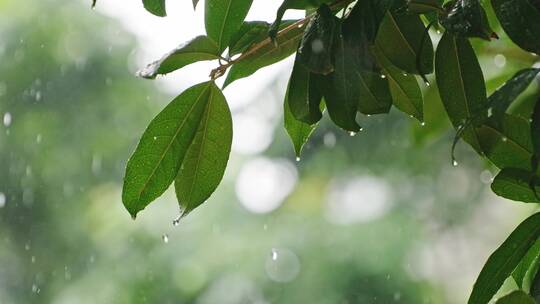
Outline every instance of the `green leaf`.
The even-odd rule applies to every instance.
[[[522,291],[518,290],[516,290],[505,296],[499,299],[496,303],[497,304],[536,304],[536,302],[528,295]]]
[[[209,60],[214,60],[220,58],[220,52],[215,42],[206,36],[199,36],[180,46],[167,54],[160,59],[148,65],[143,69],[137,72],[137,75],[144,78],[153,79],[158,75],[162,75],[172,72],[190,64],[200,61]]]
[[[500,168],[520,168],[526,170],[531,170],[530,160],[532,155],[532,146],[530,134],[530,125],[528,121],[520,117],[506,114],[501,121],[496,121],[489,119],[482,125],[476,129],[481,149],[487,158],[495,165]]]
[[[358,92],[359,94],[358,111],[364,114],[372,115],[373,114],[377,114],[388,113],[392,104],[392,98],[388,81],[385,75],[379,70],[376,72],[367,70],[359,71],[358,81],[359,79]]]
[[[458,128],[465,124],[470,120],[478,120],[480,116],[487,115],[485,112],[487,101],[485,85],[483,75],[478,60],[470,43],[466,38],[457,37],[446,31],[438,45],[435,59],[436,71],[436,78],[439,89],[440,96],[450,119],[454,127]],[[473,128],[467,128],[464,133],[464,139],[474,148],[480,152],[479,140],[476,133]]]
[[[533,247],[530,249],[522,260],[512,273],[512,276],[517,285],[523,290],[527,292],[530,288],[531,283],[536,273],[537,273],[540,260],[540,241],[536,241]]]
[[[336,25],[336,20],[330,8],[326,5],[321,5],[317,12],[308,24],[304,32],[298,52],[298,60],[311,72],[325,75],[331,73],[334,69],[332,54],[332,49]]]
[[[229,44],[231,38],[240,28],[252,4],[252,0],[205,0],[205,27],[208,36],[216,42],[220,51],[223,51]]]
[[[191,87],[178,96],[153,119],[143,134],[141,140],[127,164],[123,187],[122,200],[129,213],[134,217],[151,202],[158,197],[170,186],[177,174],[186,153],[194,138],[201,118],[208,103],[212,85],[209,81]]]
[[[511,40],[521,48],[529,52],[540,53],[540,29],[540,5],[534,5],[535,1],[531,0],[492,0],[491,3],[497,17],[501,25]]]
[[[529,85],[536,76],[540,70],[535,68],[531,68],[525,69],[519,71],[501,87],[496,90],[488,99],[488,104],[492,109],[492,116],[495,121],[500,121],[511,104]]]
[[[399,14],[387,12],[380,26],[375,43],[392,64],[408,73],[419,74],[430,74],[433,70],[433,46],[431,40],[428,36],[422,46],[422,36],[425,31],[425,27],[419,16],[406,14]],[[420,57],[419,68],[417,65],[417,58],[418,54]]]
[[[293,144],[295,151],[296,157],[299,158],[301,154],[303,147],[315,129],[317,125],[315,124],[309,124],[299,120],[294,117],[290,109],[291,100],[289,97],[291,92],[288,87],[285,97],[284,104],[284,126]]]
[[[540,203],[540,200],[536,197],[529,184],[531,177],[530,171],[514,168],[505,168],[496,176],[491,186],[492,191],[500,196],[511,200],[524,202],[527,203]],[[536,185],[536,191],[540,191],[540,186]],[[535,176],[536,180],[539,176]]]
[[[424,119],[423,114],[423,96],[415,76],[411,74],[406,73],[394,66],[389,61],[376,46],[371,49],[388,80],[394,106],[405,113],[413,116],[423,123]]]
[[[210,91],[204,112],[202,116],[194,139],[189,148],[181,167],[175,180],[175,186],[176,194],[182,213],[182,217],[188,214],[197,207],[207,200],[217,187],[221,181],[225,171],[229,157],[232,141],[232,120],[230,111],[227,102],[220,89],[212,82],[210,85]]]
[[[289,82],[287,93],[287,98],[288,106],[286,109],[290,111],[294,118],[307,124],[311,125],[321,120],[322,114],[320,109],[323,93],[322,87],[325,85],[320,82],[324,81],[323,77],[310,73],[299,61],[298,54],[297,54]]]
[[[199,1],[200,0],[192,0],[192,2],[194,10],[195,10]]]
[[[534,244],[540,235],[540,213],[536,213],[525,220],[516,228],[497,250],[491,254],[479,275],[473,287],[472,293],[468,301],[469,304],[484,304],[488,303],[511,273]]]
[[[268,37],[268,32],[270,25],[269,23],[261,21],[249,21],[243,23],[239,30],[232,36],[229,46],[229,52],[228,50],[229,57],[242,53],[249,49],[253,45],[257,43],[261,42]],[[298,21],[299,20],[284,20],[281,24],[280,28],[284,28]]]
[[[153,14],[160,17],[165,17],[166,13],[165,0],[143,0],[143,5],[146,10],[152,14]]]
[[[440,22],[447,31],[460,37],[475,37],[484,39],[489,41],[492,38],[498,38],[489,25],[487,16],[485,11],[478,0],[454,0],[456,1],[447,2],[444,6],[448,12],[448,14],[441,14]]]
[[[539,98],[535,105],[531,118],[531,127],[530,131],[532,144],[533,148],[533,153],[536,159],[536,161],[540,160],[540,100]]]
[[[261,68],[273,64],[286,58],[296,51],[300,38],[301,40],[303,27],[294,27],[280,35],[277,40],[278,43],[277,47],[271,43],[266,44],[251,53],[238,62],[233,65],[228,74],[223,86],[224,88],[236,80],[250,76]]]

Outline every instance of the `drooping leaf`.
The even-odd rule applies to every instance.
[[[286,58],[296,51],[299,41],[302,36],[302,31],[303,27],[295,27],[288,30],[278,37],[278,45],[276,46],[270,43],[266,44],[255,51],[251,53],[235,64],[231,68],[224,83],[223,87],[225,87],[236,80],[250,76],[261,68],[273,64]]]
[[[296,156],[298,158],[300,157],[303,147],[315,129],[318,123],[313,124],[309,124],[299,120],[295,118],[290,109],[291,101],[290,96],[291,90],[290,92],[289,87],[285,95],[284,106],[284,126],[293,144]]]
[[[540,241],[536,241],[536,242],[527,253],[512,273],[512,277],[516,283],[523,291],[528,292],[530,288],[531,283],[536,273],[537,273],[540,260]]]
[[[491,186],[492,191],[500,196],[511,200],[529,203],[540,203],[540,200],[538,199],[529,185],[531,175],[530,171],[514,168],[506,168],[501,170],[494,180]],[[540,187],[538,184],[535,189],[540,192]],[[534,177],[537,179],[540,177],[536,176]]]
[[[486,157],[495,165],[500,168],[520,168],[526,170],[531,170],[530,161],[532,154],[532,145],[529,131],[531,126],[527,120],[513,115],[506,114],[501,121],[495,121],[489,118],[486,122],[476,129],[481,149]]]
[[[530,129],[531,138],[533,149],[533,154],[536,158],[536,160],[540,160],[540,98],[539,98],[534,108],[531,118],[531,131]]]
[[[133,217],[151,202],[158,197],[168,188],[175,178],[186,153],[196,133],[200,119],[203,114],[209,99],[211,88],[211,82],[205,82],[189,88],[177,97],[154,118],[145,131],[135,151],[127,163],[122,195],[122,200],[126,208]]]
[[[499,299],[496,303],[497,304],[536,304],[536,303],[533,298],[532,299],[529,295],[522,291],[518,290],[517,290],[510,293]]]
[[[229,157],[232,141],[232,120],[230,111],[225,98],[219,88],[212,82],[210,85],[210,91],[203,115],[202,116],[195,136],[182,163],[182,165],[175,180],[175,185],[176,195],[182,212],[182,216],[185,216],[208,199],[215,190],[221,181],[225,171]]]
[[[450,119],[456,129],[471,120],[483,121],[479,118],[487,115],[486,107],[487,101],[485,85],[483,75],[478,60],[470,43],[466,38],[458,37],[446,31],[437,48],[435,63],[436,67],[435,71],[441,99],[444,105]],[[481,152],[478,138],[472,124],[464,133],[463,138],[474,148]]]
[[[216,42],[220,51],[223,51],[229,44],[231,37],[239,30],[251,6],[253,0],[205,0],[205,27],[208,36]]]
[[[278,43],[276,40],[277,34],[281,24],[282,19],[286,11],[289,9],[310,10],[318,8],[322,4],[335,2],[332,0],[283,0],[282,4],[281,4],[276,13],[276,17],[270,28],[268,33],[269,37],[273,42]]]
[[[288,105],[286,108],[292,114],[295,119],[305,123],[311,125],[321,120],[322,114],[320,109],[323,93],[322,87],[325,85],[320,82],[324,81],[322,76],[311,74],[299,61],[299,55],[297,54],[289,82],[287,93],[287,100]]]
[[[387,12],[380,26],[376,40],[376,45],[392,64],[397,67],[408,73],[419,74],[430,74],[433,70],[433,45],[428,36],[422,44],[422,34],[425,30],[425,26],[418,15],[400,14]],[[419,67],[417,64],[417,56],[420,56]]]
[[[496,90],[488,99],[488,104],[492,111],[492,116],[495,121],[500,121],[511,104],[529,85],[536,76],[540,70],[535,68],[527,68],[519,71],[501,87]]]
[[[143,69],[137,72],[137,75],[144,78],[153,79],[158,75],[166,74],[182,68],[187,65],[200,61],[209,60],[214,60],[220,58],[220,52],[215,42],[206,36],[199,36],[181,45],[158,60],[148,65]]]
[[[537,38],[540,37],[540,5],[534,5],[535,1],[533,0],[492,0],[491,3],[497,17],[505,31],[513,42],[523,49],[530,52],[540,53],[540,40]]]
[[[512,272],[540,236],[540,213],[536,213],[525,220],[519,225],[502,244],[499,248],[494,251],[488,259],[480,273],[475,283],[470,297],[468,301],[469,304],[484,304],[488,303],[498,290],[506,279]]]
[[[481,5],[479,0],[456,0],[445,3],[445,7],[449,14],[442,14],[441,17],[440,22],[447,31],[459,37],[475,37],[487,40],[498,37],[491,28],[485,11]]]
[[[367,41],[370,45],[374,43],[381,23],[386,13],[396,1],[376,0],[364,0],[362,1],[358,1],[352,9],[345,21],[343,27],[350,32],[354,32],[354,36],[356,36],[358,40]]]
[[[390,90],[389,83],[382,71],[377,71],[377,72],[366,70],[360,70],[358,80],[359,80],[358,89],[359,96],[358,111],[364,114],[372,115],[373,114],[377,114],[388,113],[392,104],[392,96]]]
[[[154,15],[161,17],[165,17],[166,13],[165,0],[142,0],[144,8],[149,12]]]
[[[326,75],[333,71],[334,67],[332,55],[332,48],[334,39],[334,35],[336,27],[336,20],[330,8],[326,5],[321,5],[316,14],[310,20],[304,32],[298,52],[298,60],[311,72]]]
[[[192,2],[194,10],[195,10],[199,1],[200,0],[192,0]]]
[[[417,81],[414,75],[406,73],[391,64],[389,60],[380,51],[377,47],[372,47],[372,52],[374,53],[377,60],[388,80],[394,106],[405,113],[413,116],[423,123],[423,96]]]
[[[420,14],[424,14],[432,12],[443,12],[443,10],[441,6],[441,2],[438,0],[408,0],[407,3],[407,11],[411,13]]]

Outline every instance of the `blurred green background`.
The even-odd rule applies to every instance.
[[[178,225],[172,224],[179,211],[171,191],[132,220],[120,201],[124,165],[150,119],[174,96],[146,80],[137,79],[129,67],[137,40],[114,19],[91,10],[88,3],[80,1],[44,0],[0,0],[0,303],[464,303],[487,256],[533,208],[497,198],[488,187],[495,170],[462,143],[457,148],[459,167],[451,166],[450,148],[453,135],[434,86],[425,87],[426,126],[394,110],[387,116],[360,117],[364,130],[353,138],[324,121],[314,135],[299,163],[294,160],[293,150],[282,127],[281,105],[290,65],[243,105],[234,107],[235,143],[224,181],[212,198]],[[490,93],[519,69],[534,64],[532,56],[519,50],[490,18],[501,39],[488,43],[475,41]],[[511,111],[518,113],[531,105],[530,96],[539,90],[535,83]],[[237,86],[250,86],[249,80],[243,80]],[[434,31],[431,36],[436,42],[440,36]]]

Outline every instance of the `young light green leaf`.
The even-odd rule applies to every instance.
[[[232,141],[232,120],[230,111],[225,98],[219,88],[212,82],[210,85],[210,92],[206,104],[205,109],[200,121],[195,137],[188,150],[181,167],[175,180],[175,185],[176,195],[182,212],[182,216],[185,216],[208,199],[215,190],[221,181],[225,171],[229,157]]]
[[[200,121],[209,99],[211,88],[211,82],[205,82],[189,88],[176,98],[155,117],[145,131],[135,151],[127,163],[122,196],[123,203],[133,218],[151,202],[158,197],[168,188],[175,178],[186,153],[196,133]]]
[[[495,121],[500,121],[511,104],[529,85],[536,76],[540,70],[536,68],[527,68],[519,71],[501,87],[496,90],[488,99],[488,104],[492,111],[492,116]]]
[[[289,97],[291,92],[288,87],[285,97],[284,104],[284,126],[293,144],[296,156],[299,158],[301,154],[303,147],[315,129],[318,124],[309,124],[299,120],[294,117],[290,109],[290,105],[291,101]]]
[[[529,295],[522,291],[518,290],[517,290],[510,293],[499,299],[496,303],[497,304],[536,304],[536,303],[533,298],[532,299]]]
[[[414,75],[406,73],[394,66],[389,61],[375,45],[371,49],[388,80],[394,106],[405,113],[413,116],[423,123],[423,96],[417,81]]]
[[[224,50],[229,44],[231,37],[239,30],[251,6],[253,0],[205,0],[205,26],[207,35],[217,43],[220,52]]]
[[[161,17],[165,17],[166,13],[165,0],[142,0],[144,8],[149,12],[157,16]]]
[[[516,116],[505,114],[500,122],[489,119],[482,125],[476,129],[481,149],[486,157],[495,165],[500,168],[520,168],[526,170],[531,170],[530,160],[532,155],[532,146],[530,134],[530,124],[526,119]]]
[[[498,290],[506,279],[512,272],[540,236],[540,213],[536,213],[525,220],[516,228],[497,250],[491,254],[479,275],[473,287],[473,290],[468,301],[469,304],[484,304],[488,303]]]
[[[296,51],[300,38],[301,40],[303,27],[295,27],[289,29],[278,37],[278,45],[276,46],[271,43],[266,44],[243,58],[238,62],[233,65],[228,74],[223,86],[224,88],[236,80],[250,76],[261,68],[273,64],[286,58]]]
[[[289,82],[287,93],[287,98],[288,106],[286,109],[290,111],[294,118],[309,125],[311,125],[317,122],[321,119],[322,115],[320,108],[323,94],[322,86],[323,87],[322,81],[324,81],[323,76],[312,74],[299,61],[299,55],[297,54]]]
[[[512,277],[516,283],[523,291],[528,292],[530,288],[533,279],[538,270],[540,259],[540,241],[536,241],[536,242],[527,253],[512,273]]]
[[[514,168],[505,168],[496,176],[491,186],[492,191],[500,196],[511,200],[529,203],[540,203],[540,201],[534,193],[529,184],[531,177],[531,172],[526,170]],[[540,185],[535,186],[536,191],[540,191]],[[539,179],[538,175],[533,178]]]
[[[436,69],[436,78],[439,89],[440,96],[450,119],[454,127],[458,128],[471,120],[478,120],[482,115],[487,115],[486,108],[487,101],[485,85],[483,75],[478,60],[470,43],[466,38],[457,37],[449,32],[445,32],[437,48],[435,61]],[[469,127],[464,133],[464,139],[474,148],[481,152],[478,137],[473,127]]]
[[[433,46],[430,38],[426,39],[422,45],[422,34],[425,30],[425,26],[418,15],[408,14],[399,14],[387,12],[380,26],[376,40],[376,45],[392,64],[408,73],[419,74],[430,74],[433,70]],[[420,56],[419,67],[417,64],[417,56]]]
[[[137,72],[138,76],[149,79],[153,79],[158,75],[166,74],[174,71],[180,69],[185,66],[199,61],[220,59],[220,52],[216,43],[211,39],[206,36],[197,36],[197,37],[180,46],[167,54],[160,59],[148,65],[143,69]]]
[[[533,52],[539,54],[540,52],[540,28],[540,5],[534,5],[535,1],[527,0],[492,0],[491,3],[497,17],[505,31],[513,42],[526,51]]]

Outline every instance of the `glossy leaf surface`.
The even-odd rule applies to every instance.
[[[540,40],[537,38],[540,37],[540,4],[534,5],[534,0],[492,0],[491,3],[497,17],[503,28],[512,41],[524,50],[535,53],[540,53]]]
[[[208,36],[216,42],[220,51],[223,51],[229,44],[231,38],[238,30],[241,26],[252,4],[252,0],[205,0],[205,27]]]
[[[491,186],[493,192],[502,197],[516,201],[528,203],[540,203],[540,200],[535,195],[529,185],[531,175],[530,171],[514,168],[505,168],[496,176]],[[536,190],[540,192],[540,186],[536,186]],[[534,178],[538,179],[538,175]]]

